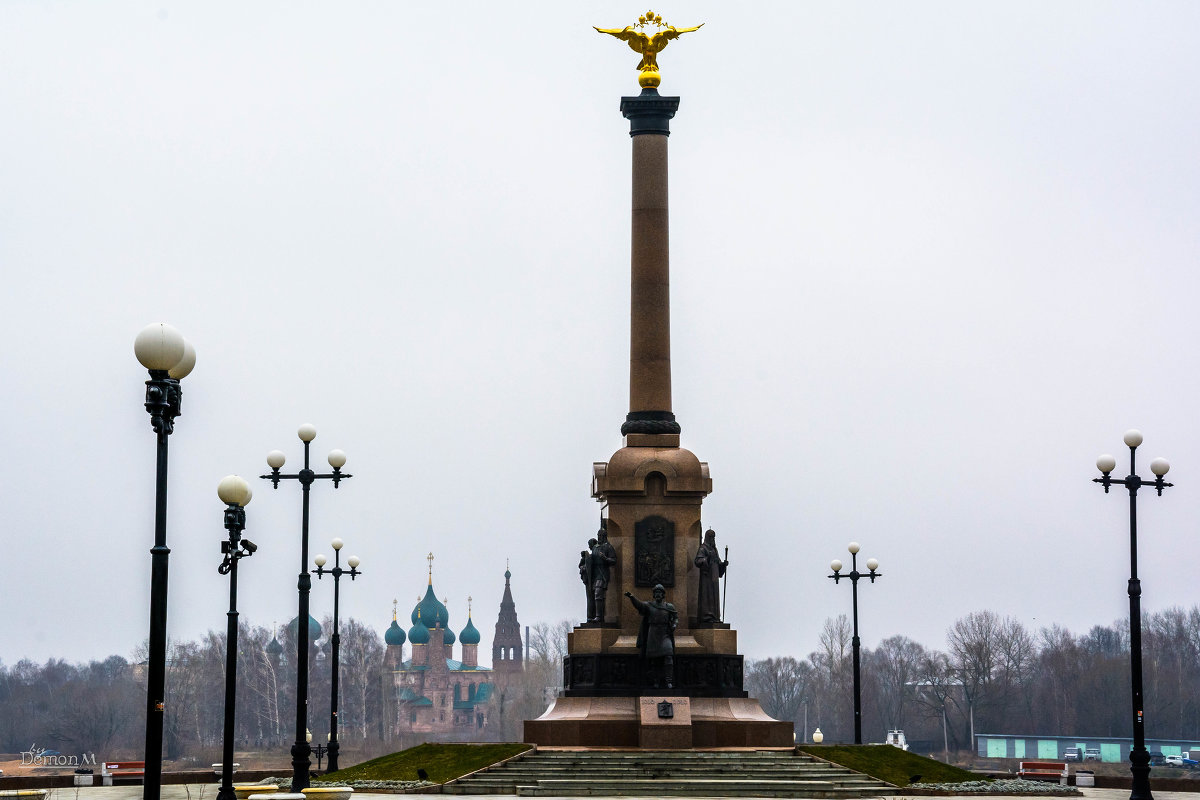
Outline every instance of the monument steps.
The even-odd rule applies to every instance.
[[[524,796],[666,796],[856,798],[891,793],[894,787],[865,775],[790,751],[544,751],[531,753],[443,785],[444,794],[504,794]]]

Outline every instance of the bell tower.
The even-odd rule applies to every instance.
[[[510,584],[511,571],[506,567],[505,576],[505,586],[501,602],[493,639],[492,668],[497,677],[509,675],[522,672],[524,667],[521,632]]]

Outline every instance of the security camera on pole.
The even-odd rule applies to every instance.
[[[235,721],[238,624],[237,599],[237,567],[240,559],[254,554],[258,548],[250,540],[240,538],[245,526],[245,508],[253,494],[248,483],[240,476],[230,475],[223,479],[218,486],[218,496],[225,504],[224,523],[229,538],[221,543],[221,552],[225,556],[217,572],[230,575],[229,611],[227,615],[226,674],[222,763],[222,781],[217,796],[217,800],[237,800],[232,781],[234,753],[234,725]]]
[[[152,427],[157,436],[157,457],[155,501],[155,527],[150,595],[150,621],[148,642],[147,701],[143,793],[144,800],[158,800],[161,791],[162,745],[165,710],[165,688],[168,566],[170,552],[166,542],[168,439],[174,429],[174,421],[181,413],[181,380],[191,372],[196,362],[196,351],[173,326],[157,322],[144,328],[134,340],[135,357],[149,371],[144,406],[151,417]]]

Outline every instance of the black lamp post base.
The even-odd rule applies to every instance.
[[[236,794],[231,785],[229,788],[223,785],[218,790],[215,800],[236,800]]]
[[[1132,788],[1130,800],[1153,800],[1151,790],[1149,777],[1151,771],[1149,754],[1146,749],[1136,750],[1130,753],[1132,781]]]
[[[311,766],[311,746],[306,742],[296,742],[291,749],[293,772],[293,781],[290,791],[294,793],[299,792],[305,788],[309,788],[309,774]],[[296,781],[302,781],[303,785],[298,786]]]
[[[326,774],[338,771],[339,767],[338,762],[338,757],[340,746],[336,740],[331,740],[328,745],[328,757]]]

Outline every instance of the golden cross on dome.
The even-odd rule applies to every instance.
[[[434,558],[434,556],[431,551],[426,557],[429,565],[429,583],[431,586],[432,580],[432,565]]]
[[[468,614],[470,620],[471,614],[471,609],[472,597],[468,595]]]
[[[393,599],[393,621],[397,621],[397,615],[398,599]]]

